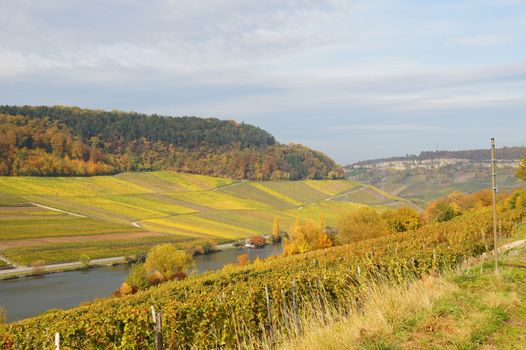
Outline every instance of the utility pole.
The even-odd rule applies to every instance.
[[[495,139],[491,137],[491,166],[492,176],[493,212],[493,222],[494,244],[495,266],[495,273],[498,274],[499,272],[498,258],[497,237],[497,216],[496,201],[497,193],[496,170],[496,160],[495,143]]]

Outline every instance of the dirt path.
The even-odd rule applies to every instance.
[[[60,209],[42,205],[37,203],[31,202],[30,204],[34,206],[49,210],[54,211],[60,212],[77,217],[84,218],[86,218],[86,216],[79,214],[66,211]]]
[[[332,200],[349,195],[350,194],[356,193],[364,190],[368,189],[368,186],[366,185],[364,185],[359,188],[339,195],[324,199],[326,200],[324,201],[328,201]]]
[[[216,191],[222,189],[223,189],[240,185],[247,182],[247,180],[242,180],[242,181],[227,185],[214,188],[213,190]]]
[[[524,240],[519,240],[509,243],[498,248],[499,253],[522,246],[522,245],[526,244],[526,239],[522,239]]]

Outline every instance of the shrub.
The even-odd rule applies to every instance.
[[[133,264],[126,279],[126,283],[138,289],[144,289],[148,287],[149,283],[147,273],[144,264],[138,263]]]
[[[194,268],[195,266],[195,260],[187,253],[177,249],[175,245],[168,243],[156,246],[151,249],[148,254],[145,263],[145,268],[148,274],[155,273],[159,273],[161,277],[161,280],[169,279],[175,272],[184,272]]]
[[[337,221],[336,226],[338,234],[337,237],[339,243],[349,243],[377,237],[387,234],[389,231],[387,224],[380,214],[376,210],[369,208],[363,208],[356,211],[341,215]]]

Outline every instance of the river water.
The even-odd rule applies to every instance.
[[[95,268],[85,271],[73,271],[46,275],[42,277],[29,277],[10,280],[0,281],[0,305],[7,310],[7,317],[9,322],[33,316],[51,309],[65,309],[75,307],[82,302],[109,295],[118,288],[126,278],[129,266],[125,265],[116,265],[118,266]],[[281,253],[281,245],[270,245],[260,249],[230,249],[207,255],[195,256],[198,273],[220,269],[226,264],[235,262],[238,255],[248,253],[249,259],[253,260],[257,257],[263,258]]]

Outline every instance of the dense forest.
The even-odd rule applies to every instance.
[[[279,143],[267,132],[255,126],[212,118],[182,117],[172,117],[115,111],[110,112],[59,106],[49,107],[13,106],[0,106],[0,175],[67,176],[78,176],[110,174],[126,171],[150,171],[164,169],[171,169],[184,172],[243,179],[267,180],[276,179],[321,179],[343,177],[343,171],[333,160],[321,153],[297,144],[284,145]]]

